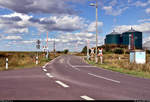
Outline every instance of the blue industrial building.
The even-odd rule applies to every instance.
[[[107,35],[106,34],[105,44],[115,44],[119,45],[122,44],[122,38],[120,33],[113,31],[113,32]]]
[[[134,30],[132,27],[131,29],[121,34],[118,33],[114,31],[111,33],[107,35],[106,34],[105,43],[107,45],[113,44],[120,45],[124,45],[128,46],[129,44],[130,41],[130,45],[131,44],[130,40],[131,42],[131,35],[133,38],[133,43],[135,48],[138,49],[142,49],[142,32]]]

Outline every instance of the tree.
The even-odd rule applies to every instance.
[[[65,49],[64,52],[66,54],[70,51],[67,49]]]
[[[82,49],[81,53],[82,53],[86,54],[87,52],[87,46],[86,46]]]

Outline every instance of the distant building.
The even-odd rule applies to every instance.
[[[107,35],[106,36],[105,40],[105,44],[110,45],[110,44],[123,45],[129,46],[129,40],[131,45],[131,43],[133,43],[132,46],[133,44],[136,49],[142,49],[142,32],[138,31],[135,31],[132,27],[130,30],[125,32],[121,34],[118,33],[114,31],[111,33]],[[130,41],[129,39],[130,36]]]
[[[133,46],[134,44],[135,48],[140,49],[142,49],[142,32],[138,31],[135,31],[132,27],[131,30],[130,30],[126,32],[122,33],[123,43],[123,45],[129,45],[129,39],[129,35],[132,36],[133,33]],[[131,36],[130,38],[131,39]],[[130,44],[131,44],[131,43],[130,42]],[[130,41],[131,41],[131,40],[130,40]]]
[[[120,33],[116,32],[115,33],[115,29],[113,32],[107,35],[106,36],[105,40],[105,44],[114,44],[118,45],[122,44],[122,38]]]

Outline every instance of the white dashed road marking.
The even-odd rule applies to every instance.
[[[55,82],[62,86],[66,88],[69,87],[69,86],[60,81],[57,81]]]
[[[50,73],[46,73],[47,76],[51,78],[55,77],[50,74]]]
[[[83,96],[79,96],[82,98],[86,100],[94,100],[94,99],[89,97],[85,95]]]
[[[80,71],[80,69],[78,68],[73,67],[75,68],[73,69]]]
[[[110,81],[118,83],[120,83],[120,81],[115,80],[104,77],[100,76],[90,73],[87,74],[94,76],[98,78],[104,79]]]
[[[43,69],[43,71],[48,71],[45,69]]]

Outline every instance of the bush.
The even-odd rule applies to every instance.
[[[66,54],[70,51],[67,49],[65,49],[64,52]]]
[[[124,49],[118,48],[114,50],[114,53],[117,54],[123,54],[124,51],[122,50]]]
[[[150,54],[150,50],[146,50],[146,53],[149,54]]]
[[[87,52],[87,46],[86,46],[82,49],[81,53],[82,53],[86,54]]]

